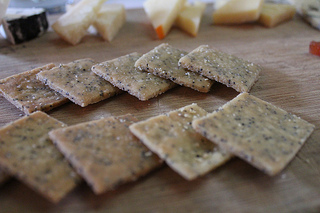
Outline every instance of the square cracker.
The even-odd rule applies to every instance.
[[[192,88],[201,92],[209,92],[212,85],[213,81],[209,79],[194,72],[189,71],[183,68],[178,66],[178,62],[180,58],[188,53],[173,47],[168,44],[164,43],[156,47],[152,50],[144,55],[136,61],[135,66],[140,69],[154,74],[155,75],[168,79],[180,85]]]
[[[130,115],[118,117],[110,117],[94,121],[87,122],[53,131],[49,133],[50,137],[61,151],[92,188],[97,195],[109,190],[113,189],[117,186],[125,182],[132,181],[147,173],[156,167],[162,164],[161,160],[149,150],[130,132],[129,127],[132,123],[137,121],[136,118]]]
[[[195,104],[192,104],[175,111],[170,112],[166,115],[161,115],[133,124],[128,128],[148,147],[167,163],[170,167],[186,179],[188,180],[192,180],[207,173],[217,167],[221,165],[231,158],[231,155],[222,151],[214,144],[199,134],[192,128],[191,124],[194,119],[207,115],[207,112]]]
[[[132,53],[112,60],[97,64],[92,67],[92,71],[112,84],[122,90],[126,91],[130,94],[138,98],[139,100],[144,101],[157,96],[163,93],[172,88],[176,85],[172,81],[159,77],[147,72],[142,71],[134,67],[136,60],[140,58],[142,54],[136,53]]]
[[[186,55],[179,60],[179,65],[187,69],[200,74],[214,80],[233,88],[239,92],[249,92],[251,88],[258,79],[259,75],[261,71],[261,67],[248,61],[246,61],[235,56],[227,54],[223,52],[211,49],[210,49],[208,45],[202,45],[197,48]]]
[[[48,111],[67,102],[69,100],[55,91],[51,89],[36,78],[36,74],[42,71],[51,69],[56,66],[53,64],[47,64],[47,65],[28,71],[8,77],[4,79],[0,80],[0,90],[3,96],[10,102],[25,113],[25,114],[29,114],[36,111]]]
[[[91,72],[91,68],[96,62],[93,60],[88,58],[74,61],[73,62],[56,67],[49,71],[43,71],[37,74],[37,78],[54,90],[58,92],[73,102],[83,107],[100,101],[106,99],[119,93],[121,91],[112,85],[108,82]]]
[[[0,129],[0,166],[5,169],[12,175],[16,177],[40,193],[53,202],[57,202],[65,196],[70,191],[74,188],[79,180],[78,176],[71,167],[64,157],[49,139],[48,132],[56,128],[60,128],[64,126],[64,124],[42,112],[38,111],[19,119]]]
[[[193,125],[194,129],[213,142],[217,144],[222,148],[245,160],[257,168],[263,171],[269,175],[274,175],[280,172],[291,161],[310,135],[314,129],[314,125],[307,122],[298,117],[287,112],[271,104],[246,93],[242,93],[216,111],[207,115],[206,117],[193,121]]]

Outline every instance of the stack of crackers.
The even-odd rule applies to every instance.
[[[98,63],[89,58],[58,66],[51,64],[1,80],[0,87],[3,96],[28,115],[13,122],[0,129],[0,182],[6,180],[10,176],[16,177],[53,202],[58,202],[83,179],[97,195],[113,189],[121,184],[136,180],[165,163],[188,181],[204,175],[225,163],[233,157],[238,157],[271,176],[278,174],[287,166],[314,130],[314,126],[306,121],[248,93],[258,78],[261,68],[257,65],[234,56],[215,50],[203,45],[188,53],[166,44],[162,44],[145,54],[133,53],[106,62]],[[125,91],[143,101],[153,98],[178,85],[189,87],[198,91],[208,93],[215,80],[237,90],[240,94],[214,112],[208,113],[195,103],[170,112],[140,121],[132,115],[109,117],[70,126],[66,125],[43,112],[61,105],[69,100],[83,107],[100,101]]]

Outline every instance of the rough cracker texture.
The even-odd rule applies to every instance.
[[[175,84],[169,80],[164,79],[147,72],[142,71],[134,67],[136,60],[140,58],[142,54],[136,53],[132,53],[109,61],[108,61],[92,66],[92,71],[112,84],[122,90],[126,91],[130,94],[138,98],[139,100],[144,101],[157,96],[161,94],[174,87],[177,84]]]
[[[271,104],[261,100],[247,93],[242,93],[219,109],[203,118],[193,121],[193,127],[201,134],[227,151],[234,154],[250,163],[250,164],[270,175],[277,175],[291,161],[313,131],[315,126],[298,117],[287,112]]]
[[[79,178],[64,157],[49,139],[48,132],[56,128],[60,128],[65,125],[40,111],[31,114],[13,122],[0,129],[0,166],[8,171],[9,173],[28,185],[36,191],[40,193],[51,201],[55,203],[59,201],[78,184]]]
[[[144,55],[136,61],[135,66],[140,69],[154,74],[155,75],[171,80],[176,83],[180,85],[192,88],[201,92],[209,92],[212,85],[213,81],[209,79],[194,72],[189,71],[183,68],[178,66],[179,59],[187,54],[187,52],[177,49],[173,47],[168,44],[164,43],[156,47],[152,50]]]
[[[55,130],[49,133],[50,137],[77,170],[80,175],[86,180],[96,194],[100,194],[108,190],[113,189],[119,185],[129,181],[133,181],[146,174],[162,163],[160,159],[145,147],[129,130],[129,125],[137,121],[133,116],[129,115],[118,117],[110,117],[94,121],[87,122],[61,129]]]
[[[207,112],[195,104],[192,104],[175,111],[170,112],[168,115],[160,115],[137,123],[130,126],[130,130],[148,147],[167,163],[170,167],[186,179],[188,180],[192,180],[209,172],[215,168],[221,165],[231,158],[231,155],[222,151],[215,145],[204,137],[194,131],[191,125],[193,119],[205,116]]]
[[[36,111],[48,111],[65,103],[69,100],[64,97],[44,84],[36,78],[36,74],[42,71],[51,69],[56,66],[53,64],[47,64],[47,65],[28,71],[8,77],[4,79],[0,80],[0,91],[5,98],[14,105],[21,110],[26,114],[29,114]]]
[[[73,102],[83,107],[103,100],[120,93],[120,90],[112,85],[108,82],[91,72],[91,68],[96,62],[93,60],[88,58],[86,59],[81,59],[67,64],[61,65],[49,71],[43,71],[37,74],[37,78],[47,85],[61,94]]]
[[[248,61],[246,61],[235,56],[224,53],[223,52],[211,49],[206,45],[202,45],[197,48],[179,60],[179,64],[180,66],[192,71],[195,72],[233,88],[239,92],[249,92],[252,87],[257,80],[262,69],[261,67]]]

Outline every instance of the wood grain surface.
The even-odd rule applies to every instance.
[[[65,63],[77,59],[90,57],[98,61],[106,61],[135,51],[145,53],[161,43],[165,42],[189,52],[203,43],[259,64],[263,67],[260,78],[251,91],[252,94],[299,116],[315,125],[316,129],[298,154],[282,173],[274,177],[269,177],[236,157],[225,165],[203,177],[191,182],[185,180],[165,165],[159,169],[133,183],[126,184],[113,191],[96,196],[84,182],[58,204],[52,204],[19,181],[12,179],[0,187],[0,212],[183,212],[320,212],[320,57],[308,54],[308,47],[311,40],[320,40],[320,32],[313,29],[298,17],[291,21],[269,30],[257,24],[249,24],[237,26],[213,26],[211,18],[212,9],[208,5],[198,36],[194,38],[177,29],[173,29],[165,39],[159,41],[143,10],[127,10],[127,22],[114,40],[110,43],[104,41],[98,36],[88,34],[78,46],[72,46],[63,41],[51,30],[39,38],[13,47],[5,39],[0,39],[0,79],[24,71],[52,62],[56,64]],[[187,88],[177,87],[156,98],[143,102],[127,94],[123,94],[84,108],[71,103],[66,104],[47,113],[69,125],[113,115],[120,115],[131,113],[142,120],[195,102],[208,111],[213,111],[236,96],[237,92],[217,82],[207,95]],[[0,97],[0,127],[20,117],[24,114],[2,97]],[[50,20],[51,25],[58,16],[52,16]]]

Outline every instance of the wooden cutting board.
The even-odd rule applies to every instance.
[[[57,64],[69,62],[76,59],[90,57],[99,61],[106,61],[135,51],[145,53],[161,43],[166,42],[178,48],[190,51],[202,44],[207,44],[213,47],[259,64],[263,67],[260,79],[252,89],[251,94],[291,112],[316,125],[315,131],[294,159],[282,173],[274,177],[269,177],[236,157],[225,165],[203,177],[191,182],[186,181],[167,166],[161,168],[134,183],[125,184],[117,189],[99,196],[94,195],[84,182],[58,204],[54,205],[43,198],[23,184],[13,179],[0,187],[0,212],[112,212],[262,212],[320,212],[320,87],[320,57],[308,54],[308,47],[311,40],[320,40],[320,32],[313,29],[298,17],[291,21],[269,30],[257,24],[250,24],[238,26],[213,26],[211,19],[212,8],[208,5],[198,36],[194,38],[177,29],[173,29],[164,40],[158,40],[143,10],[127,10],[127,22],[112,43],[104,42],[99,36],[87,35],[78,46],[72,46],[64,42],[51,30],[41,37],[29,42],[14,46],[0,38],[0,78],[2,78],[52,62]],[[203,94],[187,88],[179,87],[149,101],[142,102],[126,93],[84,108],[69,103],[47,113],[70,125],[111,115],[133,114],[140,119],[145,119],[192,103],[196,103],[210,112],[235,97],[239,93],[217,82],[208,94]],[[0,96],[0,127],[20,117],[24,114]],[[49,23],[53,23],[57,16],[52,16]]]

